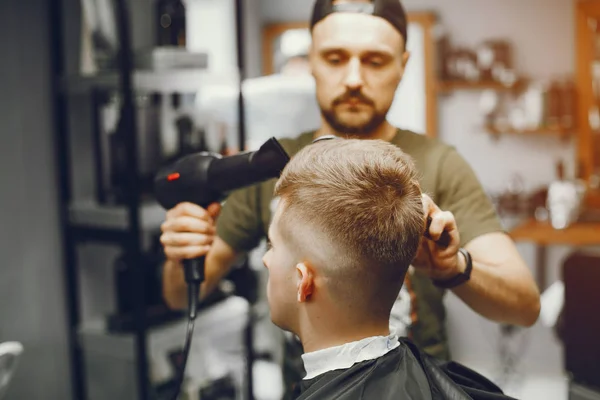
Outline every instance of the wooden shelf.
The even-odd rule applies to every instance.
[[[492,81],[486,82],[481,81],[479,82],[457,81],[439,81],[437,84],[437,89],[439,93],[444,93],[461,90],[465,90],[480,91],[484,90],[505,91],[512,91],[516,90],[521,87],[522,81],[518,81],[512,85],[507,86],[499,82]]]
[[[500,130],[495,128],[491,126],[487,126],[486,129],[489,133],[496,135],[508,134],[513,135],[556,135],[562,138],[568,137],[572,135],[572,130],[560,127],[544,127],[536,129],[518,130],[512,129]]]
[[[586,195],[585,202],[586,206],[595,210],[600,210],[600,190],[593,190],[595,191],[589,191]]]
[[[539,222],[531,218],[508,233],[514,241],[531,242],[542,245],[564,245],[579,246],[600,245],[600,222],[576,223],[563,230],[554,229],[548,222]]]

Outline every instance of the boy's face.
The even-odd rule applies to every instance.
[[[283,240],[279,229],[283,203],[284,202],[280,201],[275,212],[274,217],[269,229],[269,249],[263,258],[263,262],[269,273],[267,288],[267,296],[271,313],[271,318],[274,324],[285,330],[291,331],[295,333],[298,305],[298,280],[296,267],[299,261],[295,258],[287,242]]]

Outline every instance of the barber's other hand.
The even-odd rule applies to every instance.
[[[160,238],[162,244],[167,258],[172,261],[179,262],[185,259],[193,259],[207,254],[211,247],[216,233],[215,221],[221,209],[220,204],[216,203],[212,204],[206,209],[191,203],[184,202],[179,204],[167,212],[165,221],[161,226],[162,234]]]
[[[429,196],[423,193],[422,198],[425,215],[431,217],[432,221],[429,230],[430,239],[422,237],[418,252],[412,264],[415,269],[421,271],[431,278],[437,280],[446,280],[464,271],[466,265],[466,261],[462,255],[458,252],[460,245],[460,238],[456,222],[452,213],[448,211],[442,211]],[[448,246],[444,247],[434,243],[440,239],[441,235],[444,230],[450,235],[450,241]]]

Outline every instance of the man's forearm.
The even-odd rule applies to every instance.
[[[217,238],[212,250],[207,254],[205,269],[205,279],[200,288],[200,300],[204,299],[215,290],[224,277],[229,273],[236,260],[238,259],[239,255],[233,252],[233,249],[226,244],[221,239]]]
[[[487,318],[498,322],[529,326],[535,323],[539,314],[539,296],[535,295],[530,287],[508,279],[507,277],[498,273],[498,269],[504,266],[489,266],[478,262],[474,260],[472,273],[470,281],[454,289],[453,292],[475,311]]]
[[[183,268],[180,262],[176,262],[168,259],[163,266],[163,297],[168,306],[173,309],[184,309],[187,305],[187,290],[184,278]]]
[[[539,316],[540,308],[539,291],[528,269],[516,251],[511,251],[510,246],[504,254],[497,247],[494,251],[488,246],[482,246],[475,244],[475,246],[466,246],[473,256],[473,267],[470,280],[466,283],[453,289],[454,293],[475,311],[487,318],[499,322],[527,326],[533,325]],[[500,248],[504,247],[501,242]]]

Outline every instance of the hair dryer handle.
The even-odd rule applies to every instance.
[[[195,319],[197,312],[197,306],[199,299],[200,284],[204,281],[205,273],[205,255],[194,259],[188,259],[183,261],[185,281],[186,281],[188,289],[188,302],[189,316],[191,320]]]
[[[185,280],[187,284],[193,283],[199,285],[204,281],[205,273],[205,260],[206,256],[202,256],[194,259],[183,260]]]

